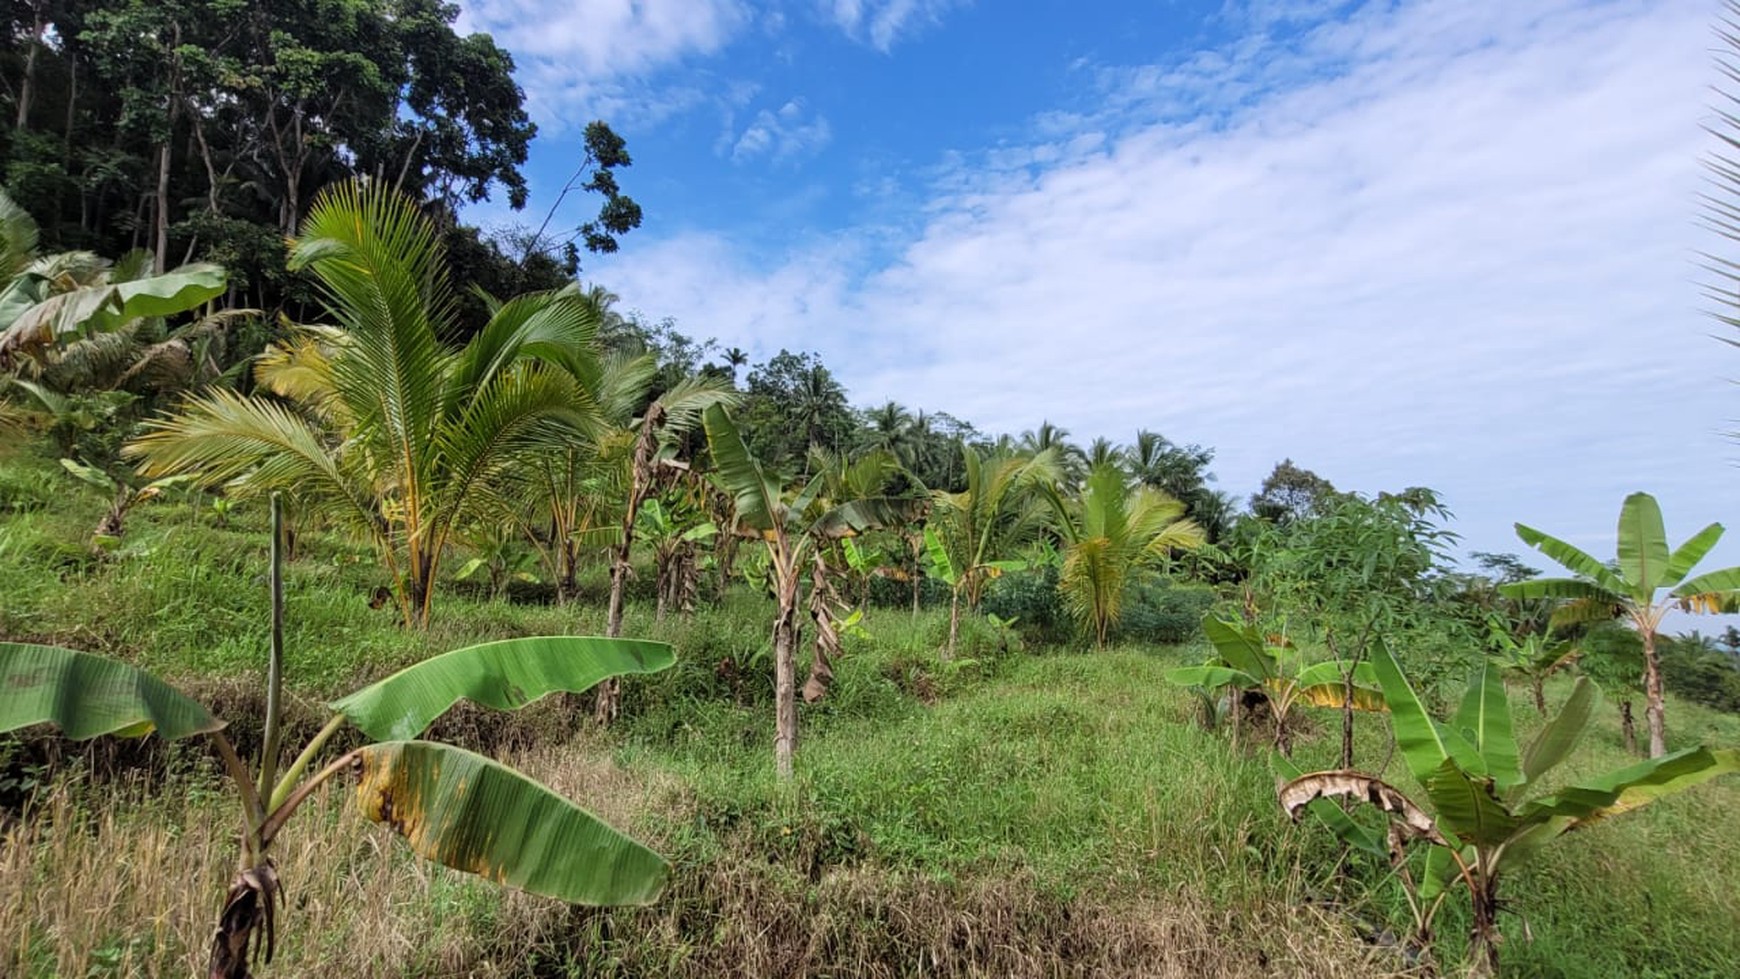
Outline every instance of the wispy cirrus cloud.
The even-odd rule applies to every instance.
[[[845,33],[885,53],[891,50],[900,39],[941,23],[944,14],[952,8],[964,5],[963,0],[820,0],[825,13]]]
[[[1516,550],[1508,523],[1518,518],[1600,547],[1624,492],[1651,487],[1688,531],[1733,507],[1731,454],[1716,434],[1734,413],[1719,354],[1697,309],[1694,218],[1707,82],[1708,5],[1689,0],[1509,3],[1504,0],[1420,0],[1355,4],[1331,19],[1255,28],[1225,45],[1158,65],[1096,66],[1082,101],[1036,121],[1032,140],[946,160],[912,232],[890,262],[830,242],[756,258],[722,235],[694,234],[624,253],[607,274],[626,300],[765,355],[785,344],[819,350],[864,403],[886,397],[959,414],[994,430],[1020,430],[1048,417],[1082,436],[1130,437],[1138,426],[1217,446],[1224,486],[1246,493],[1285,455],[1347,487],[1371,490],[1425,483],[1447,493],[1472,547]]]

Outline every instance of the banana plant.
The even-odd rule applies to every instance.
[[[1582,651],[1576,643],[1569,640],[1553,640],[1550,628],[1546,635],[1529,634],[1518,637],[1513,635],[1508,623],[1497,615],[1488,618],[1489,631],[1497,651],[1494,657],[1508,673],[1528,683],[1538,713],[1544,718],[1546,714],[1544,683],[1555,673],[1570,666],[1581,657]]]
[[[1650,494],[1639,492],[1625,498],[1617,526],[1617,567],[1611,567],[1569,543],[1518,522],[1514,527],[1520,538],[1572,572],[1575,577],[1534,579],[1501,586],[1500,592],[1515,599],[1561,599],[1567,602],[1553,614],[1553,625],[1625,618],[1637,632],[1643,644],[1644,686],[1651,757],[1661,757],[1666,752],[1664,699],[1656,635],[1668,611],[1703,613],[1740,611],[1740,565],[1689,577],[1693,568],[1708,554],[1725,532],[1721,523],[1710,524],[1677,547],[1670,550],[1659,505]],[[1659,590],[1669,590],[1658,600]]]
[[[1371,662],[1387,702],[1397,746],[1424,795],[1425,805],[1375,776],[1351,770],[1322,771],[1292,778],[1279,788],[1280,806],[1295,819],[1308,809],[1354,848],[1390,859],[1402,868],[1407,845],[1423,842],[1428,848],[1417,897],[1429,907],[1417,938],[1429,942],[1431,917],[1447,890],[1463,884],[1470,898],[1473,922],[1467,955],[1473,975],[1493,976],[1499,967],[1499,886],[1505,875],[1530,860],[1553,839],[1740,768],[1740,750],[1697,747],[1655,758],[1546,795],[1534,794],[1549,772],[1569,756],[1586,729],[1600,693],[1586,677],[1579,677],[1562,708],[1525,747],[1518,745],[1498,664],[1485,659],[1476,671],[1454,720],[1446,724],[1431,717],[1384,642],[1375,643]],[[1389,821],[1386,835],[1362,826],[1330,801],[1339,797],[1367,803],[1382,811]]]
[[[520,638],[474,645],[429,658],[331,703],[333,715],[281,774],[282,631],[281,504],[273,496],[272,627],[263,751],[257,771],[251,771],[224,733],[225,724],[200,704],[159,679],[124,663],[83,652],[25,643],[0,642],[0,734],[47,722],[77,741],[102,735],[145,736],[154,732],[171,741],[204,734],[213,743],[241,803],[241,855],[211,943],[207,979],[247,979],[251,961],[272,959],[281,889],[270,847],[293,814],[316,789],[344,771],[357,775],[356,804],[364,817],[392,828],[423,858],[525,890],[585,905],[649,904],[661,892],[670,867],[661,857],[534,780],[485,757],[417,737],[461,699],[500,709],[517,709],[554,692],[582,692],[607,677],[658,672],[674,664],[667,644],[624,639],[554,636]],[[309,770],[332,737],[349,724],[373,742],[343,754],[310,776]]]
[[[798,615],[803,575],[810,570],[813,594],[826,580],[827,568],[819,553],[826,544],[879,528],[898,526],[916,517],[916,504],[912,500],[883,497],[857,499],[829,507],[822,498],[825,475],[816,476],[789,498],[778,479],[770,477],[749,450],[734,422],[720,404],[707,406],[702,421],[719,479],[733,496],[733,533],[762,541],[766,547],[768,579],[777,607],[773,630],[776,711],[775,764],[779,778],[790,777],[797,736],[795,653],[801,636]],[[818,644],[810,675],[825,688],[829,671],[826,648]]]
[[[73,477],[108,494],[110,499],[109,509],[92,533],[93,548],[99,551],[114,544],[123,535],[126,516],[135,505],[158,496],[165,490],[190,481],[187,476],[169,476],[150,481],[128,480],[116,477],[100,468],[69,458],[61,458],[61,465]]]
[[[1203,616],[1203,629],[1216,651],[1204,664],[1167,671],[1168,682],[1202,691],[1212,706],[1222,689],[1230,691],[1235,739],[1238,726],[1238,708],[1246,692],[1258,692],[1271,713],[1274,729],[1274,747],[1284,755],[1291,755],[1291,722],[1294,708],[1301,705],[1339,709],[1350,700],[1355,711],[1382,712],[1388,708],[1369,664],[1342,661],[1306,662],[1304,654],[1283,637],[1273,643],[1255,625],[1228,621],[1210,613]]]
[[[950,619],[948,639],[940,658],[946,661],[952,658],[957,644],[961,601],[974,575],[987,579],[995,579],[1007,572],[1023,570],[1027,562],[1018,559],[984,560],[972,567],[962,567],[935,528],[926,525],[923,535],[928,563],[927,575],[940,581],[949,587],[951,595]]]

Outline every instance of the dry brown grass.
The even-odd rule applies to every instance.
[[[647,910],[590,911],[516,893],[415,860],[390,834],[356,816],[341,785],[311,801],[274,848],[290,902],[281,919],[277,957],[265,976],[647,976],[1080,977],[1370,975],[1383,971],[1345,928],[1316,911],[1276,903],[1229,913],[1188,892],[1136,899],[1049,894],[1024,871],[950,882],[876,866],[822,868],[782,865],[752,851],[746,838],[683,859],[664,900]],[[188,976],[200,969],[219,900],[235,859],[234,807],[225,787],[211,772],[171,758],[170,764],[116,773],[99,785],[69,775],[43,794],[27,820],[13,820],[0,836],[0,973],[10,976]],[[617,825],[630,827],[671,853],[690,811],[685,791],[671,779],[622,769],[585,737],[506,752],[507,759]]]

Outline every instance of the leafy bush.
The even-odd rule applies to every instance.
[[[1058,568],[1052,565],[1038,568],[1009,573],[993,580],[987,588],[983,603],[983,611],[1004,620],[1014,620],[1018,629],[1030,640],[1053,643],[1073,635],[1073,626],[1066,614],[1058,588]]]
[[[1205,585],[1172,583],[1156,580],[1134,586],[1126,596],[1124,608],[1115,634],[1121,641],[1166,645],[1183,645],[1198,636],[1202,616],[1215,605],[1216,595],[1212,588]]]

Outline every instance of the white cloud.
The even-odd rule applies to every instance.
[[[751,15],[743,0],[461,0],[460,31],[486,31],[515,56],[520,83],[526,88],[530,112],[546,128],[574,127],[602,115],[643,127],[706,101],[705,92],[692,86],[653,86],[645,80],[653,73],[688,56],[715,54],[746,25]]]
[[[960,0],[821,0],[824,11],[842,31],[886,54],[900,38],[941,22],[943,14],[953,7],[961,5]]]
[[[793,98],[775,111],[764,109],[759,111],[750,125],[730,143],[730,157],[736,163],[766,157],[777,163],[812,154],[826,145],[831,140],[831,129],[826,118],[808,111],[802,98]]]
[[[964,157],[945,167],[920,230],[891,265],[864,268],[864,254],[827,242],[757,266],[729,241],[704,233],[624,253],[606,275],[627,301],[763,354],[783,345],[819,350],[863,404],[891,397],[921,408],[948,410],[992,430],[1020,431],[1047,417],[1082,437],[1129,437],[1140,426],[1216,446],[1223,487],[1246,493],[1285,455],[1345,486],[1370,491],[1423,483],[1446,493],[1472,548],[1521,550],[1508,525],[1518,519],[1605,551],[1622,496],[1643,487],[1661,497],[1675,538],[1735,510],[1733,448],[1715,434],[1731,425],[1738,360],[1698,312],[1696,204],[1710,70],[1709,4],[1688,0],[1512,3],[1507,0],[1372,2],[1336,21],[1278,40],[1259,34],[1175,64],[1105,70],[1100,83],[1116,87],[1097,107],[1045,118],[1033,143]],[[840,3],[861,24],[869,8]]]

